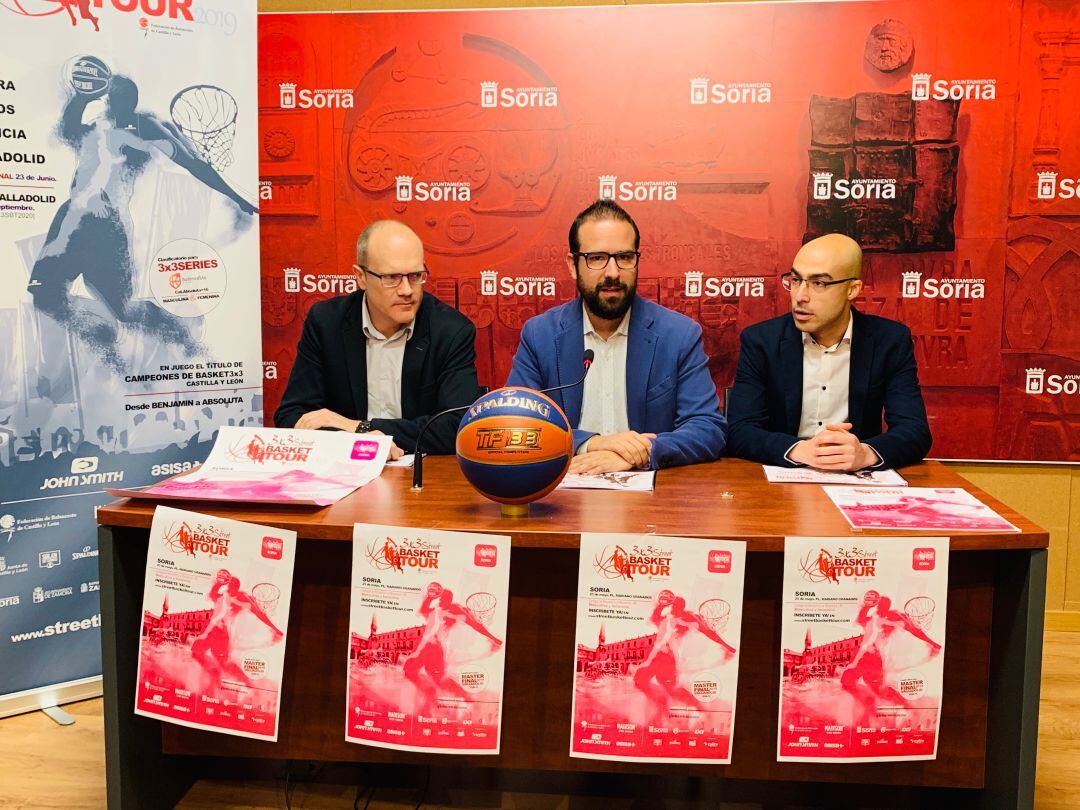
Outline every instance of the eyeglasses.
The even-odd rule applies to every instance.
[[[363,266],[354,265],[355,268],[379,279],[383,287],[391,289],[400,286],[402,280],[407,278],[410,286],[414,286],[423,285],[430,276],[430,272],[424,264],[424,270],[407,273],[380,274],[372,271]]]
[[[837,280],[811,279],[803,279],[792,271],[780,275],[781,283],[785,290],[789,291],[796,289],[804,283],[807,284],[811,294],[820,294],[825,292],[829,287],[850,281],[858,280],[855,276]]]
[[[611,259],[615,260],[616,267],[621,270],[630,270],[637,267],[640,256],[640,251],[623,251],[612,253],[600,251],[596,252],[578,252],[573,254],[576,258],[583,257],[588,268],[592,270],[602,270],[606,269]]]

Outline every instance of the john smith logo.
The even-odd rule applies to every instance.
[[[985,279],[967,278],[930,278],[923,280],[921,271],[903,272],[901,294],[903,298],[960,299],[980,299],[985,298]]]
[[[935,80],[930,73],[913,73],[912,78],[912,87],[911,96],[914,101],[942,100],[996,100],[996,79],[959,79],[953,80],[939,79]]]
[[[351,109],[354,105],[354,99],[352,91],[348,89],[316,89],[298,88],[296,83],[282,82],[279,86],[279,104],[281,109],[307,109],[311,108],[322,109],[326,108],[345,109]]]
[[[1036,197],[1043,200],[1058,199],[1071,200],[1080,196],[1080,179],[1074,178],[1066,178],[1058,179],[1059,173],[1055,171],[1038,172],[1036,192]]]
[[[39,568],[49,569],[61,565],[62,560],[60,550],[52,550],[50,551],[44,551],[39,553]]]
[[[508,297],[536,296],[553,297],[556,293],[556,280],[552,277],[522,277],[500,276],[496,270],[481,270],[480,295],[489,296],[500,295]]]
[[[414,540],[402,539],[400,544],[388,537],[370,544],[366,547],[366,554],[372,566],[378,570],[404,572],[405,568],[427,569],[434,570],[439,568],[440,544],[418,539]]]
[[[673,201],[677,199],[677,181],[633,181],[627,180],[619,181],[616,175],[600,175],[598,193],[599,199],[642,202],[647,201]]]
[[[628,551],[620,545],[606,546],[594,557],[593,566],[597,573],[608,579],[622,579],[632,582],[637,574],[651,578],[671,576],[672,551],[651,546],[641,546],[634,544]]]
[[[509,108],[558,107],[558,90],[554,87],[532,87],[520,88],[504,87],[500,89],[498,82],[494,81],[481,82],[481,108],[494,108],[498,107]]]
[[[357,290],[358,286],[356,277],[351,274],[332,274],[322,275],[303,272],[299,267],[287,267],[282,270],[285,277],[284,292],[294,294],[302,292],[328,294],[332,295],[349,294]]]
[[[690,101],[691,105],[720,104],[765,104],[771,102],[771,82],[739,82],[727,84],[721,83],[712,84],[707,77],[690,78]]]
[[[236,461],[252,461],[259,464],[267,462],[307,462],[314,445],[313,441],[288,436],[267,441],[256,433],[248,440],[240,440],[228,449],[228,455]]]
[[[816,200],[896,199],[896,179],[877,178],[833,179],[833,172],[813,172],[812,197]]]
[[[471,201],[471,188],[470,183],[457,181],[414,181],[413,176],[397,176],[395,197],[398,202],[422,201],[443,202],[466,202]]]
[[[685,277],[684,295],[689,298],[706,297],[712,298],[719,297],[725,298],[764,297],[765,293],[765,277],[711,277],[704,279],[702,271],[686,271]]]
[[[1080,392],[1080,374],[1047,374],[1044,368],[1026,368],[1025,392],[1034,395],[1048,394],[1055,395],[1075,395]]]
[[[822,547],[817,551],[810,550],[800,562],[800,572],[805,579],[813,583],[833,582],[838,583],[843,579],[860,579],[876,577],[877,552],[867,552],[854,547],[851,549],[837,548],[834,553]]]
[[[163,538],[164,545],[175,553],[182,553],[195,558],[199,552],[211,557],[227,557],[229,553],[229,546],[231,534],[228,530],[211,525],[195,524],[194,528],[186,521],[177,521],[166,529]]]

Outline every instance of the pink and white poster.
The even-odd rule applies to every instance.
[[[570,757],[641,762],[730,763],[733,736],[741,628],[745,554],[744,542],[658,536],[657,535],[581,534]]]
[[[346,741],[378,747],[451,754],[498,754],[500,745],[511,538],[504,536],[358,524],[354,527],[347,698]]]
[[[823,486],[824,490],[843,515],[853,529],[891,529],[911,531],[944,532],[976,531],[985,532],[1020,532],[1018,528],[962,488],[873,487]]]
[[[271,741],[277,740],[281,685],[297,533],[160,506],[154,512],[147,561],[135,707],[136,714],[191,727]]]
[[[786,538],[781,640],[782,662],[777,760],[849,762],[925,760],[936,758],[941,711],[949,546],[947,537],[802,538]]]
[[[379,476],[386,461],[393,439],[382,434],[356,434],[337,431],[305,430],[224,426],[219,429],[215,443],[205,463],[191,471],[139,490],[108,489],[109,493],[121,497],[165,499],[242,501],[252,503],[327,505],[334,503]]]

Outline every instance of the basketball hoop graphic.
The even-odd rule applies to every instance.
[[[926,630],[932,622],[936,606],[934,602],[930,597],[924,596],[910,598],[904,606],[904,611],[913,622],[921,629]]]
[[[718,635],[725,631],[730,617],[731,608],[729,603],[723,599],[715,598],[701,602],[697,611],[702,620]]]
[[[478,592],[472,594],[466,598],[465,605],[472,615],[484,626],[488,626],[493,619],[497,601],[495,596],[486,592]]]
[[[192,141],[201,155],[214,169],[221,171],[230,165],[233,159],[231,147],[235,133],[238,107],[235,100],[231,94],[219,87],[202,84],[186,88],[177,93],[170,104],[170,114],[174,122],[188,139]]]
[[[267,616],[273,616],[279,603],[280,595],[280,590],[276,585],[266,582],[262,582],[253,586],[250,591],[250,595],[252,599]]]

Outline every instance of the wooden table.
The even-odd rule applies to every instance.
[[[485,768],[570,772],[618,772],[630,778],[677,774],[714,777],[741,797],[779,796],[802,802],[815,782],[836,803],[868,794],[877,805],[1032,807],[1048,533],[938,463],[925,463],[900,471],[912,486],[963,486],[1021,529],[1019,534],[965,533],[951,536],[944,703],[938,759],[928,762],[853,764],[777,763],[775,754],[780,652],[781,553],[785,535],[857,536],[818,486],[768,484],[759,465],[731,459],[659,472],[654,493],[560,490],[533,506],[529,518],[508,519],[464,481],[453,458],[427,458],[424,491],[410,490],[410,470],[392,469],[336,505],[321,509],[202,503],[180,504],[197,511],[295,530],[300,537],[286,657],[279,741],[274,744],[172,726],[133,715],[142,593],[152,502],[122,501],[99,509],[104,679],[109,807],[169,806],[198,775],[199,760],[181,755],[372,762],[413,762]],[[748,551],[737,718],[731,766],[654,765],[575,759],[568,757],[579,533],[603,531],[746,540]],[[352,524],[356,522],[509,534],[513,543],[502,754],[456,757],[385,751],[343,742]],[[867,793],[866,785],[909,786],[903,789]]]

